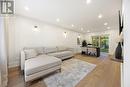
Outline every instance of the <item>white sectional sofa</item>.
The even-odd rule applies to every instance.
[[[40,47],[36,48],[24,48],[21,52],[21,70],[24,70],[25,80],[25,82],[27,82],[39,77],[43,76],[47,74],[61,69],[61,64],[63,59],[67,59],[68,58],[73,57],[73,50],[69,48],[63,47]]]

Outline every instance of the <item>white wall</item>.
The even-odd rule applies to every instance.
[[[77,49],[79,49],[79,46],[77,44],[77,38],[79,34],[80,34],[82,39],[83,39],[84,35],[83,34],[76,32],[61,28],[62,27],[55,27],[57,26],[47,24],[40,21],[35,20],[19,16],[14,16],[16,17],[11,17],[8,23],[9,25],[8,31],[9,35],[9,67],[13,67],[19,65],[20,58],[19,53],[20,55],[20,49],[21,51],[23,47],[34,47],[49,46],[64,46],[71,47]],[[39,31],[35,32],[34,30],[33,32],[34,26],[38,26]],[[67,37],[65,38],[63,34],[65,32],[67,32]]]
[[[123,73],[124,75],[123,74],[124,78],[123,81],[124,79],[124,85],[121,87],[130,87],[130,0],[123,0],[123,7],[124,21],[124,63],[123,67],[124,71]]]
[[[0,76],[1,74],[0,79],[1,83],[0,81],[0,87],[2,84],[2,87],[6,87],[7,85],[8,78],[7,80],[8,76],[7,65],[7,38],[6,27],[5,18],[4,17],[0,17]]]
[[[118,29],[116,29],[112,27],[110,28],[112,29],[105,31],[101,32],[97,32],[91,33],[86,34],[86,39],[88,43],[92,43],[92,41],[91,36],[100,35],[107,35],[105,34],[109,35],[109,54],[113,55],[117,46],[117,40],[119,33]]]

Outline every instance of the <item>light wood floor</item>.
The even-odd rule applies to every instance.
[[[102,56],[98,58],[95,57],[85,56],[78,54],[74,56],[76,57],[75,58],[83,60],[87,62],[92,63],[97,65],[96,68],[83,79],[78,83],[76,87],[121,87],[120,72],[120,63],[112,60],[110,58],[111,56],[104,55],[100,55]],[[8,87],[25,87],[24,83],[23,76],[20,71],[19,68],[11,68],[13,69],[9,69],[9,74],[8,79],[9,77]],[[41,82],[42,78],[40,79],[39,79],[35,81],[31,82],[29,87],[46,87],[45,83]]]

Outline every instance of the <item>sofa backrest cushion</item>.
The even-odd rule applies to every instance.
[[[45,46],[44,51],[46,54],[49,53],[57,52],[57,47],[46,47]]]
[[[44,54],[45,54],[44,49],[44,47],[26,47],[22,50],[26,50],[33,49],[39,54],[37,55]]]
[[[36,57],[38,54],[36,50],[34,49],[28,49],[24,50],[25,54],[25,58],[26,60],[32,58]]]
[[[69,49],[66,47],[57,47],[58,51],[65,51]]]
[[[45,54],[44,49],[45,48],[40,47],[39,48],[35,48],[35,49],[39,55],[41,54]]]

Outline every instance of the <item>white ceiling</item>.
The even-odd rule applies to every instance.
[[[91,31],[89,32],[103,31],[108,29],[105,27],[109,26],[110,27],[118,26],[118,11],[121,7],[121,0],[91,0],[93,1],[89,4],[86,4],[86,0],[15,0],[16,2],[16,14],[26,16],[32,18],[49,23],[69,29],[75,30],[76,31],[85,33],[89,30]],[[98,17],[98,15],[101,14],[104,16],[100,19]],[[106,22],[108,22],[108,25],[106,26],[104,26],[105,21]],[[56,22],[57,17],[58,18],[61,20],[58,22]],[[25,7],[29,8],[27,9],[29,10],[25,10]],[[74,27],[71,26],[73,23]],[[80,29],[83,28],[83,31]]]

